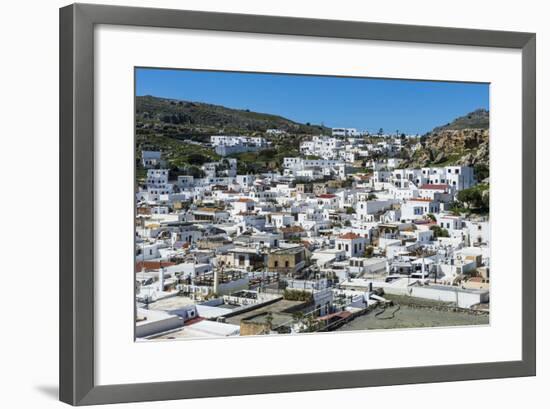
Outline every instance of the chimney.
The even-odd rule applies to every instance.
[[[214,281],[213,290],[214,294],[218,295],[219,277],[219,270],[220,269],[216,268],[214,270]]]

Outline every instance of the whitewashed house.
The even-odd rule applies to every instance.
[[[413,198],[405,201],[401,206],[401,220],[413,220],[422,219],[426,214],[430,213],[434,214],[439,212],[439,202],[429,199],[417,198]]]
[[[165,163],[162,159],[162,153],[159,151],[143,151],[141,152],[142,156],[142,165],[145,169],[149,169],[154,168],[158,166],[161,167],[165,165]]]
[[[242,213],[248,213],[255,210],[255,201],[250,198],[242,197],[232,202],[232,206],[233,208],[231,214],[234,215]]]
[[[335,240],[335,248],[340,251],[344,251],[347,257],[356,257],[363,256],[368,243],[368,239],[357,234],[351,232],[338,236]]]

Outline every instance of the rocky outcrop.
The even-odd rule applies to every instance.
[[[479,164],[489,165],[489,133],[488,129],[463,129],[459,130],[448,130],[436,131],[428,134],[421,147],[414,155],[410,164],[420,167],[441,164],[454,165],[473,166]]]
[[[408,151],[408,162],[403,165],[410,165],[419,167],[445,165],[458,165],[469,166],[484,165],[488,168],[489,162],[489,111],[485,109],[478,109],[458,118],[445,125],[436,127],[420,139],[422,147],[414,152]]]

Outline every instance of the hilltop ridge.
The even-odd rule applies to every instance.
[[[277,115],[252,111],[248,109],[238,109],[206,103],[149,96],[136,96],[136,127],[153,127],[167,129],[172,128],[181,134],[224,133],[243,133],[264,132],[268,129],[277,129],[300,134],[312,134],[329,132],[331,128],[307,123],[302,123]]]
[[[448,124],[436,127],[430,133],[437,133],[442,131],[453,130],[478,129],[489,129],[489,111],[485,109],[480,108],[467,114],[463,116],[458,117]]]

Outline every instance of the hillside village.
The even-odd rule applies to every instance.
[[[141,339],[177,339],[332,331],[356,328],[362,317],[390,315],[405,304],[421,311],[443,311],[461,319],[440,325],[471,325],[488,322],[490,275],[490,245],[488,152],[481,151],[488,142],[488,127],[453,129],[453,123],[431,135],[372,134],[351,128],[286,127],[222,132],[203,134],[175,142],[183,147],[183,158],[176,158],[166,145],[154,145],[166,130],[161,125],[141,122],[139,129],[157,129],[156,136],[138,147],[137,158],[135,262],[136,266],[136,338]],[[435,158],[433,150],[438,138],[451,138],[461,145],[458,151],[441,150],[445,157]],[[270,151],[271,162],[261,159]],[[283,150],[284,141],[295,148]],[[146,142],[148,131],[140,134]]]

